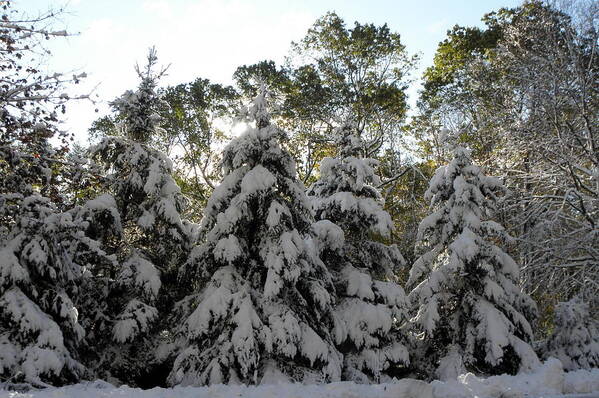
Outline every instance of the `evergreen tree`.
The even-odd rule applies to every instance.
[[[119,125],[122,135],[138,143],[146,143],[150,141],[152,137],[156,135],[161,119],[159,114],[159,110],[163,102],[160,97],[156,94],[156,90],[159,79],[166,73],[166,67],[157,72],[154,70],[157,65],[157,53],[155,48],[150,48],[147,59],[147,63],[143,71],[136,65],[135,69],[141,81],[136,91],[128,90],[120,97],[113,101],[111,105],[114,111],[118,114],[120,121]]]
[[[58,385],[75,382],[87,376],[87,370],[82,363],[79,352],[85,332],[79,319],[80,308],[78,303],[82,296],[81,284],[89,269],[97,264],[110,263],[114,260],[101,248],[101,243],[90,234],[90,216],[95,214],[94,201],[68,209],[46,196],[41,195],[36,185],[46,192],[53,174],[50,163],[36,159],[25,166],[20,162],[10,175],[10,183],[13,192],[0,191],[0,300],[0,379],[11,384],[25,383],[36,386]],[[34,169],[42,170],[35,182]]]
[[[193,238],[193,227],[180,216],[186,202],[172,176],[172,163],[164,154],[151,148],[146,144],[160,126],[155,107],[161,102],[154,90],[163,71],[155,74],[152,69],[156,63],[156,51],[150,50],[148,64],[143,73],[137,68],[141,81],[139,89],[134,92],[129,91],[112,103],[115,110],[126,114],[121,128],[124,136],[107,136],[89,150],[103,174],[103,187],[109,193],[97,199],[112,216],[95,219],[100,225],[96,231],[108,253],[116,255],[116,263],[103,268],[96,267],[88,289],[86,326],[92,331],[90,338],[89,362],[101,377],[114,377],[118,380],[140,385],[155,385],[159,380],[147,380],[153,368],[161,366],[154,354],[161,335],[169,334],[168,315],[181,290],[176,280],[177,270],[184,261]]]
[[[78,321],[78,311],[73,302],[73,297],[77,295],[77,282],[84,270],[76,261],[76,256],[81,255],[84,249],[80,245],[88,244],[80,226],[73,221],[73,214],[60,212],[50,199],[33,192],[30,196],[20,197],[16,195],[8,199],[20,209],[14,216],[14,224],[0,242],[0,379],[13,384],[23,382],[38,386],[62,384],[79,380],[84,374],[85,368],[79,361],[77,350],[85,332]]]
[[[409,295],[414,311],[413,325],[417,333],[421,333],[419,358],[421,369],[428,377],[451,378],[466,370],[492,374],[511,373],[534,366],[539,361],[529,344],[533,335],[529,321],[536,313],[535,303],[518,286],[520,269],[510,256],[496,245],[498,241],[509,238],[501,225],[490,219],[498,196],[504,190],[501,182],[496,178],[484,176],[479,168],[473,165],[467,150],[457,147],[452,162],[436,170],[425,196],[435,211],[421,222],[418,232],[421,255],[411,268],[408,286],[415,286]]]
[[[295,165],[291,157],[280,145],[285,133],[270,123],[265,101],[265,89],[254,100],[249,112],[255,124],[224,148],[222,164],[223,179],[209,200],[201,225],[204,243],[194,248],[182,275],[195,281],[196,291],[180,304],[192,314],[183,317],[181,324],[182,346],[169,378],[171,384],[191,385],[240,382],[254,384],[280,377],[297,381],[339,381],[341,360],[329,334],[331,317],[332,283],[328,271],[318,257],[314,242],[308,235],[311,223],[311,216],[304,188],[297,178]]]
[[[596,320],[591,317],[589,311],[589,305],[579,298],[575,298],[567,302],[560,303],[556,306],[554,328],[553,332],[541,347],[541,353],[543,358],[554,357],[560,360],[566,370],[588,369],[599,367],[599,328]]]
[[[404,291],[397,283],[393,271],[406,264],[397,247],[377,241],[374,237],[389,238],[393,227],[391,217],[382,207],[382,198],[377,188],[380,181],[374,170],[378,161],[364,157],[364,145],[354,125],[347,123],[336,131],[339,154],[339,158],[323,158],[320,169],[320,177],[308,191],[317,220],[322,220],[314,226],[319,231],[318,236],[339,237],[336,241],[329,239],[333,245],[322,257],[335,277],[338,299],[335,309],[335,324],[334,335],[338,348],[345,355],[344,379],[365,382],[369,380],[379,381],[382,373],[389,373],[398,365],[407,365],[410,357],[397,328],[406,320],[407,303]],[[336,234],[324,220],[332,222],[344,231]]]
[[[63,10],[51,10],[31,19],[12,7],[12,2],[6,1],[0,5],[2,11],[0,49],[2,60],[0,67],[0,78],[3,82],[0,97],[0,380],[5,386],[23,383],[36,386],[58,385],[78,381],[85,373],[85,367],[81,364],[78,352],[84,332],[80,322],[76,303],[79,293],[78,285],[89,260],[105,255],[96,242],[85,234],[86,223],[78,217],[78,208],[68,209],[64,192],[66,170],[72,167],[64,157],[67,150],[68,135],[59,129],[59,114],[65,110],[70,97],[64,92],[70,83],[77,83],[85,74],[67,76],[31,66],[45,63],[44,54],[50,54],[43,44],[49,39],[68,36],[66,30],[52,30],[52,23]],[[52,143],[61,143],[61,148]]]

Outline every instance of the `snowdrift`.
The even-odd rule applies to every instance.
[[[157,388],[145,390],[123,386],[118,388],[102,381],[90,382],[59,388],[52,388],[21,393],[8,391],[0,391],[0,398],[108,398],[116,397],[139,398],[225,398],[233,397],[246,398],[428,398],[485,398],[558,397],[573,393],[577,397],[599,397],[599,369],[583,370],[565,373],[560,360],[550,359],[533,373],[514,376],[505,375],[481,378],[469,373],[460,376],[455,380],[443,382],[435,380],[431,383],[410,379],[403,379],[396,382],[376,385],[356,384],[352,382],[341,382],[322,385],[308,385],[283,383],[257,386],[229,385],[215,385],[207,387],[176,387],[171,389]]]

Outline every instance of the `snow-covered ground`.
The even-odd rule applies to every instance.
[[[394,383],[374,385],[357,384],[350,382],[342,382],[323,385],[277,384],[254,386],[232,385],[215,385],[208,387],[178,387],[170,389],[156,388],[149,390],[143,390],[126,386],[118,388],[104,382],[83,383],[71,386],[22,393],[7,391],[0,391],[0,398],[115,398],[119,397],[138,398],[337,398],[507,398],[541,397],[545,398],[568,397],[586,398],[599,397],[599,368],[588,371],[583,370],[565,373],[560,362],[554,359],[549,359],[534,373],[515,376],[497,376],[486,378],[479,378],[471,374],[462,375],[456,380],[443,382],[437,381],[430,383],[409,379],[403,379]]]

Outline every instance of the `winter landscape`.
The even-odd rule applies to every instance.
[[[269,1],[212,0],[122,3],[107,1],[102,15],[128,15],[138,34],[154,37],[136,11],[143,10],[161,20],[155,31],[182,17],[219,14],[234,21],[240,9],[258,25],[278,12],[319,12],[286,45],[284,53],[277,52],[273,37],[293,29],[242,30],[268,54],[247,58],[240,43],[237,64],[230,64],[232,48],[209,51],[189,46],[181,64],[188,65],[192,51],[201,51],[204,61],[232,71],[229,81],[205,77],[199,64],[191,80],[156,46],[144,46],[145,59],[136,59],[125,33],[110,47],[79,47],[78,56],[95,53],[107,58],[101,68],[70,64],[76,57],[68,41],[84,40],[94,29],[71,32],[68,25],[100,11],[88,0],[71,2],[0,0],[0,357],[0,397],[23,398],[62,397],[244,397],[435,398],[599,397],[599,3],[589,0],[504,2],[492,0],[464,26],[451,21],[433,44],[430,57],[405,43],[402,26],[363,17],[350,19],[357,2],[276,7]],[[122,64],[109,51],[125,56],[135,77],[107,99],[93,72]],[[386,16],[401,11],[401,3],[382,1],[372,6]],[[127,82],[125,75],[110,73],[110,80]]]

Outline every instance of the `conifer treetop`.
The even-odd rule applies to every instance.
[[[503,227],[491,219],[498,196],[504,189],[499,179],[485,176],[477,166],[472,164],[468,150],[462,147],[455,147],[452,161],[436,171],[425,194],[434,211],[420,223],[418,233],[420,256],[412,266],[408,283],[413,289],[409,295],[415,315],[412,321],[418,333],[422,333],[420,357],[437,369],[428,369],[429,377],[452,378],[465,370],[484,369],[491,373],[501,373],[534,368],[539,362],[530,344],[533,334],[528,320],[536,317],[536,305],[519,287],[519,268],[513,259],[495,243],[510,239]]]
[[[120,125],[123,135],[134,141],[141,143],[147,143],[156,133],[160,126],[161,119],[158,110],[163,102],[157,94],[156,91],[159,79],[163,77],[166,73],[168,66],[155,71],[158,61],[156,49],[153,47],[148,51],[147,62],[143,70],[137,64],[135,69],[140,79],[140,84],[136,91],[128,90],[120,97],[110,103],[110,104],[124,119]]]
[[[200,288],[182,303],[181,349],[169,378],[172,384],[208,384],[230,382],[259,383],[274,376],[295,381],[339,380],[341,357],[332,343],[330,332],[332,282],[330,276],[318,256],[317,243],[308,235],[312,219],[303,185],[297,178],[294,161],[279,143],[286,133],[269,122],[265,91],[263,87],[250,108],[251,125],[224,149],[221,165],[224,178],[209,200],[200,226],[203,242],[194,248],[181,274],[193,279]]]
[[[399,325],[407,321],[405,291],[396,283],[393,271],[405,263],[396,245],[388,245],[376,239],[382,237],[389,238],[393,225],[390,217],[383,207],[383,200],[377,188],[380,181],[375,171],[377,161],[365,157],[364,144],[354,123],[349,119],[335,130],[334,136],[338,151],[338,157],[321,160],[320,177],[308,190],[317,221],[314,226],[322,257],[334,276],[337,298],[334,311],[334,332],[335,342],[344,356],[343,379],[364,383],[379,382],[386,377],[385,373],[395,367],[409,364],[409,354],[404,340],[398,332]]]

